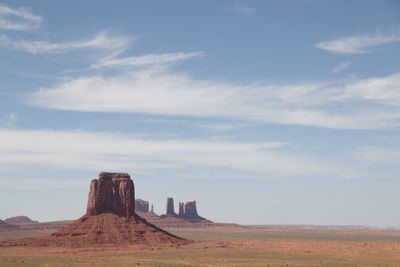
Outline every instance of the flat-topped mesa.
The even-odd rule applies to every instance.
[[[128,217],[135,215],[135,207],[134,184],[128,173],[115,173],[101,172],[98,179],[93,179],[91,182],[86,215],[91,216],[98,215],[104,213],[113,213],[119,216]]]

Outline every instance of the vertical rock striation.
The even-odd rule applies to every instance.
[[[185,218],[190,219],[195,219],[199,218],[199,216],[197,212],[196,203],[196,201],[190,201],[185,204],[184,209]]]
[[[134,186],[133,182],[130,178],[129,174],[125,173],[115,173],[101,172],[98,179],[93,179],[91,182],[86,215],[91,216],[98,215],[104,213],[113,213],[119,216],[130,217],[135,214],[135,207]]]
[[[179,211],[178,216],[180,217],[184,217],[185,213],[184,208],[184,204],[183,202],[179,202]]]
[[[176,215],[176,214],[174,210],[174,202],[173,197],[172,199],[171,197],[167,199],[166,214],[167,215],[177,216]]]

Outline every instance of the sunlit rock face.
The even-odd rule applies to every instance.
[[[119,216],[128,217],[135,215],[135,205],[134,186],[133,182],[130,178],[129,174],[125,173],[115,173],[101,172],[98,179],[93,179],[91,182],[86,215],[91,216],[107,213],[113,213]]]

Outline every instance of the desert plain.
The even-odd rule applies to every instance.
[[[184,246],[164,245],[155,245],[99,246],[75,248],[67,247],[6,247],[0,248],[0,266],[131,266],[227,266],[357,266],[400,266],[400,232],[392,230],[374,229],[367,228],[325,227],[321,229],[315,226],[303,227],[292,226],[288,227],[272,226],[242,227],[225,227],[203,228],[172,228],[167,230],[173,234],[195,241]],[[0,236],[2,240],[14,237],[48,235],[53,231],[9,231],[1,232]]]

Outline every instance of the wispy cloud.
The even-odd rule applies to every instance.
[[[42,17],[31,13],[29,9],[25,8],[20,8],[14,9],[10,7],[0,4],[0,30],[5,30],[24,31],[36,29],[40,27],[42,21]]]
[[[230,9],[234,12],[235,12],[239,14],[246,15],[251,15],[255,14],[256,10],[247,4],[247,3],[236,1]]]
[[[185,74],[178,73],[168,68],[147,67],[143,69],[125,71],[121,73],[104,76],[98,75],[64,79],[52,87],[48,88],[41,88],[28,99],[31,104],[52,109],[92,112],[129,112],[164,115],[173,115],[241,120],[250,122],[304,125],[318,127],[349,129],[373,129],[397,126],[400,115],[400,110],[389,108],[389,104],[400,103],[397,98],[393,98],[393,94],[397,94],[395,89],[399,86],[398,74],[392,76],[361,80],[327,84],[311,83],[281,85],[269,84],[253,84],[243,85],[207,80],[196,80]]]
[[[4,115],[0,117],[0,124],[4,126],[9,127],[16,123],[17,117],[16,113],[12,112],[8,112],[10,113]]]
[[[336,74],[337,73],[338,73],[348,68],[351,64],[350,62],[341,62],[332,69],[331,72]]]
[[[2,188],[6,188],[22,190],[42,190],[48,188],[65,188],[71,186],[86,186],[87,182],[85,178],[77,179],[76,177],[64,179],[38,178],[34,178],[18,177],[18,183],[10,183],[5,179],[0,179],[0,185]]]
[[[161,65],[189,59],[195,57],[203,55],[203,52],[199,52],[185,53],[179,52],[181,53],[175,53],[153,54],[148,54],[140,56],[127,57],[123,58],[105,58],[101,60],[97,63],[91,66],[91,68],[95,68],[110,67],[108,68],[125,67],[141,66],[150,65]]]
[[[390,163],[399,164],[400,162],[400,152],[398,149],[391,147],[389,148],[387,147],[367,146],[365,147],[359,148],[359,149],[355,151],[354,156],[363,161],[367,162],[368,164],[375,163]]]
[[[268,178],[286,176],[330,177],[351,175],[349,170],[328,164],[318,159],[307,158],[307,156],[281,150],[287,146],[280,142],[245,143],[239,142],[229,142],[221,140],[206,140],[200,141],[171,139],[167,140],[154,140],[142,139],[134,136],[100,132],[36,130],[0,130],[0,140],[8,140],[0,143],[0,166],[5,168],[38,167],[79,170],[101,170],[105,167],[109,170],[133,170],[137,173],[172,170],[175,175],[199,172],[212,169],[226,177],[232,177],[245,174],[249,177]],[[216,178],[209,173],[209,178]]]
[[[33,54],[60,54],[75,50],[89,49],[104,50],[109,51],[112,55],[120,53],[126,50],[131,43],[133,39],[131,37],[119,35],[112,35],[106,32],[100,32],[91,38],[77,41],[63,42],[53,43],[46,41],[38,41],[16,40],[11,39],[4,35],[0,35],[0,46],[8,47],[15,50],[19,50]]]
[[[400,72],[392,75],[384,77],[374,77],[357,81],[352,83],[348,85],[344,88],[344,93],[341,97],[348,99],[362,99],[371,103],[383,105],[388,106],[393,106],[400,107]],[[400,111],[396,109],[396,111],[392,114],[397,117]]]
[[[385,33],[367,34],[347,37],[341,38],[334,40],[321,42],[316,45],[317,48],[323,49],[329,51],[333,53],[342,54],[361,54],[371,52],[368,48],[389,43],[398,42],[400,41],[400,35],[396,31],[391,33]]]
[[[16,114],[12,112],[8,114],[8,119],[11,123],[15,122],[16,118]]]
[[[236,130],[236,129],[245,128],[250,126],[250,124],[244,123],[219,123],[204,123],[196,122],[198,123],[193,123],[193,125],[200,128],[205,129],[212,132],[219,133],[227,131]]]

